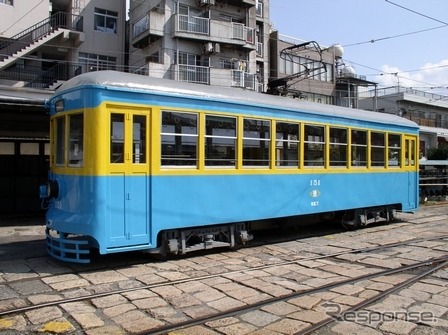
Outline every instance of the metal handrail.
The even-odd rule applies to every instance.
[[[25,85],[25,87],[42,88],[49,88],[51,85],[59,80],[66,81],[75,76],[82,73],[82,65],[74,65],[66,63],[59,63],[44,71],[42,71],[32,80]]]
[[[42,21],[13,36],[6,41],[0,44],[0,61],[10,56],[37,41],[41,38],[53,32],[59,28],[62,28],[77,31],[82,31],[83,27],[82,20],[82,16],[59,12]]]

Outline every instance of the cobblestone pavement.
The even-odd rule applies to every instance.
[[[0,226],[0,334],[133,334],[154,332],[158,327],[204,318],[231,309],[278,298],[278,301],[185,328],[169,331],[171,335],[295,334],[318,322],[328,319],[331,314],[351,308],[413,277],[412,271],[356,281],[349,284],[336,286],[317,292],[316,288],[407,265],[448,255],[448,239],[436,238],[448,235],[448,204],[433,206],[423,206],[417,214],[400,214],[401,222],[385,225],[377,225],[354,231],[337,231],[320,236],[295,238],[290,241],[241,249],[237,251],[205,254],[162,262],[151,261],[140,252],[101,257],[93,264],[77,265],[55,261],[45,254],[44,239],[44,228],[41,222]],[[448,334],[448,268],[446,267],[313,332],[319,334]],[[383,245],[387,249],[350,253],[354,249],[375,247]],[[303,292],[298,296],[284,301],[279,298],[294,292]],[[10,310],[29,306],[38,306],[13,313],[5,313]],[[400,243],[416,239],[422,240],[400,245]],[[80,298],[93,294],[94,298],[86,299]]]

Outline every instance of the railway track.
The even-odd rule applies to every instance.
[[[305,289],[291,289],[289,294],[264,295],[254,304],[248,303],[240,309],[229,309],[210,315],[210,320],[199,317],[185,317],[181,323],[164,321],[164,325],[156,327],[149,332],[144,330],[141,334],[162,334],[177,329],[185,329],[194,325],[209,323],[215,320],[243,313],[250,310],[256,310],[273,303],[329,290],[342,286],[380,276],[391,276],[395,274],[422,269],[429,264],[444,267],[448,246],[448,235],[439,233],[444,229],[437,230],[439,225],[433,222],[446,219],[446,215],[434,215],[429,218],[413,218],[411,223],[413,227],[422,226],[429,228],[430,236],[426,233],[422,235],[426,237],[408,239],[404,241],[389,243],[385,240],[369,240],[365,247],[355,248],[356,243],[352,246],[347,246],[335,252],[331,252],[331,248],[326,251],[317,247],[318,252],[309,252],[301,253],[291,249],[287,254],[267,259],[265,264],[247,262],[232,270],[223,267],[218,273],[202,275],[198,275],[201,271],[185,273],[185,277],[181,279],[168,279],[145,285],[140,281],[136,280],[128,287],[108,290],[103,287],[88,286],[83,288],[84,294],[75,296],[67,291],[68,298],[64,297],[65,291],[47,293],[47,295],[55,294],[56,300],[40,303],[32,303],[24,297],[22,303],[8,309],[6,303],[0,311],[0,320],[51,308],[57,308],[63,310],[62,306],[69,304],[83,304],[94,307],[94,300],[115,296],[127,296],[135,292],[157,292],[162,288],[193,285],[198,282],[207,282],[223,280],[232,281],[242,286],[246,285],[244,281],[234,280],[240,276],[256,276],[259,272],[273,273],[286,268],[302,268],[311,272],[316,264],[327,264],[338,267],[351,266],[355,269],[361,269],[369,273],[359,276],[348,277],[337,273],[332,274],[331,283]],[[388,265],[363,263],[360,257],[374,258],[394,254],[396,258],[405,259],[409,250],[429,255],[425,259],[418,261],[409,260],[391,270]],[[277,248],[283,249],[297,242],[297,248],[303,246],[298,241],[294,242],[290,241],[284,246],[269,244],[265,246],[250,248],[240,251],[248,255],[272,251],[274,256]],[[80,267],[68,268],[66,272],[61,272],[57,275],[79,271],[85,274],[97,271],[102,267],[84,268]],[[391,227],[378,225],[371,230],[384,234]],[[33,277],[8,282],[8,284],[23,284],[37,278]],[[150,267],[165,266],[170,267],[170,262],[165,263],[143,264]],[[324,239],[319,237],[319,241],[327,241],[329,245],[339,245],[328,237]],[[54,276],[42,273],[39,278],[51,281]],[[206,255],[206,259],[221,258],[220,253]],[[284,278],[288,281],[301,284],[300,278]],[[105,269],[114,266],[116,270],[127,265],[105,265]],[[308,246],[317,242],[317,237],[313,237],[308,241]],[[397,224],[395,228],[409,227],[405,222]],[[354,236],[364,231],[360,230],[348,233]],[[309,327],[324,327],[325,323],[319,326],[314,324]],[[179,260],[180,264],[184,261],[189,262],[189,258]],[[327,322],[334,320],[338,317],[330,317]],[[437,253],[441,257],[429,257]],[[139,260],[134,260],[134,264],[139,265]],[[103,309],[99,308],[99,314],[103,313]],[[369,300],[365,299],[363,303],[367,304]],[[232,251],[227,255],[234,255]],[[0,334],[2,334],[0,321]],[[379,294],[377,299],[382,299]],[[343,314],[338,318],[344,318]]]
[[[307,262],[330,259],[335,259],[339,262],[351,262],[337,257],[352,254],[367,254],[372,252],[383,251],[391,248],[409,246],[425,242],[436,241],[443,241],[448,245],[448,235],[443,235],[424,238],[418,238],[402,242],[391,243],[374,247],[368,247],[336,252],[328,254],[302,258],[290,261],[284,261],[273,264],[256,266],[249,268],[211,275],[199,276],[186,279],[172,280],[168,280],[154,284],[147,285],[92,294],[38,304],[0,311],[0,317],[12,314],[25,312],[35,309],[68,303],[88,300],[145,289],[148,290],[167,285],[175,285],[215,278],[251,272],[278,268],[290,265],[300,265]],[[378,271],[378,276],[390,273],[396,273],[395,269],[382,272],[380,266],[374,267]],[[368,276],[363,276],[350,281],[356,281],[368,278]],[[333,286],[329,285],[315,290],[317,291],[327,289]],[[414,265],[410,267],[419,267],[427,261]],[[401,271],[408,270],[406,266]],[[428,260],[434,262],[438,260]],[[45,276],[42,278],[47,278],[50,276]],[[293,293],[292,296],[298,293]],[[24,280],[20,280],[22,283]]]
[[[353,284],[360,281],[404,272],[424,267],[430,266],[430,269],[426,269],[413,277],[376,296],[366,300],[355,306],[338,314],[332,316],[321,322],[307,328],[302,331],[296,333],[296,335],[302,335],[309,334],[336,320],[341,320],[346,315],[364,307],[398,290],[419,280],[424,277],[429,275],[436,271],[448,266],[448,256],[424,262],[419,262],[415,264],[406,266],[396,269],[380,271],[380,272],[346,280],[343,280],[336,283],[322,286],[309,290],[301,292],[295,292],[287,295],[269,299],[264,301],[238,308],[199,319],[188,321],[174,325],[170,325],[159,329],[141,333],[141,335],[147,334],[154,335],[164,335],[169,333],[175,331],[217,320],[249,312],[256,309],[272,304],[280,302],[285,302],[292,299],[332,289],[346,285]]]

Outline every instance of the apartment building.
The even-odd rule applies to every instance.
[[[448,96],[431,93],[411,88],[400,86],[393,86],[376,90],[371,90],[363,94],[359,102],[360,108],[377,112],[393,114],[398,115],[411,120],[420,125],[420,150],[422,156],[426,156],[429,149],[437,147],[441,145],[448,145]]]
[[[269,38],[269,0],[185,0],[181,1],[165,0],[131,0],[129,13],[130,29],[129,72],[181,81],[218,86],[239,87],[261,92],[265,89],[269,74],[268,46]]]
[[[125,7],[125,0],[29,0],[25,1],[13,0],[0,0],[0,7],[0,63],[0,84],[11,85],[17,87],[54,88],[58,81],[66,80],[77,74],[94,70],[105,69],[124,69],[126,24]]]
[[[126,5],[124,0],[0,0],[0,178],[0,214],[11,214],[33,212],[40,210],[40,200],[38,196],[38,185],[46,179],[48,167],[49,143],[49,119],[44,106],[45,101],[62,82],[80,73],[104,69],[124,70],[125,66]]]

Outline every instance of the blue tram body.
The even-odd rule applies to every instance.
[[[41,188],[41,196],[48,202],[47,221],[47,247],[50,254],[58,259],[75,262],[89,262],[91,249],[98,249],[101,254],[138,250],[159,253],[180,253],[216,247],[235,247],[250,240],[254,229],[267,220],[313,214],[338,216],[346,225],[359,226],[380,220],[391,220],[397,210],[409,212],[418,209],[418,126],[412,122],[397,116],[300,101],[239,90],[195,85],[110,71],[101,71],[81,75],[66,82],[48,102],[51,115],[51,152],[49,182]]]

